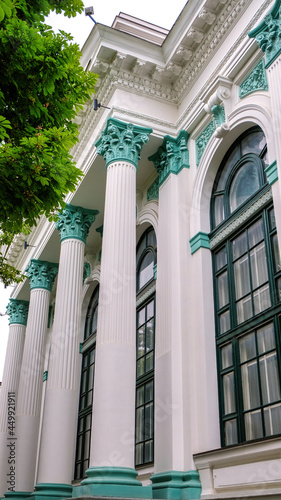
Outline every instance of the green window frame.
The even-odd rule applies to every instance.
[[[95,357],[96,339],[97,325],[98,305],[99,287],[96,287],[89,302],[86,318],[84,334],[84,341],[81,347],[82,360],[81,377],[77,431],[76,452],[75,461],[74,480],[82,479],[86,477],[85,473],[89,466],[90,453],[91,433],[93,402],[94,375],[95,367]]]
[[[137,303],[139,303],[137,310],[136,341],[136,405],[135,428],[135,467],[152,464],[154,460],[154,362],[155,340],[155,281],[153,269],[156,263],[156,237],[153,229],[149,228],[144,234],[140,240],[137,249]]]
[[[218,172],[213,188],[211,207],[211,221],[213,229],[210,235],[210,241],[217,241],[219,233],[229,235],[222,237],[219,244],[212,245],[217,353],[221,434],[222,446],[228,446],[281,434],[281,361],[280,338],[281,298],[281,263],[278,244],[273,204],[270,198],[246,218],[240,216],[269,190],[264,171],[267,155],[265,139],[261,129],[253,128],[241,135],[227,153]],[[230,198],[237,185],[233,190],[233,185],[237,178],[237,171],[243,181],[237,191],[238,204],[232,211]],[[216,199],[220,195],[224,213],[222,220],[216,211]],[[243,185],[248,174],[242,171],[246,164],[251,174],[252,187]],[[243,142],[248,145],[248,149],[243,155]]]

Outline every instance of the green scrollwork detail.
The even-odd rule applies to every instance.
[[[9,325],[14,324],[20,324],[26,326],[27,322],[29,303],[28,301],[14,299],[10,298],[9,300],[9,304],[7,306],[7,313],[9,316]]]
[[[250,32],[247,34],[251,38],[255,38],[262,51],[265,53],[266,61],[266,67],[269,67],[272,63],[278,56],[281,52],[281,0],[276,0],[274,5],[270,12],[264,19],[261,24]]]
[[[201,158],[208,143],[210,139],[216,128],[216,125],[215,120],[212,120],[198,137],[195,143],[196,149],[196,162],[197,166],[199,165]]]
[[[77,207],[67,204],[61,212],[56,223],[56,227],[60,233],[61,241],[68,239],[77,239],[81,241],[86,244],[86,241],[90,227],[94,221],[96,216],[99,212],[96,210],[85,209],[81,207]]]
[[[159,197],[159,178],[158,176],[147,190],[147,201],[150,201],[154,199],[158,199]]]
[[[58,272],[58,264],[45,261],[35,260],[37,259],[31,259],[30,263],[26,270],[26,273],[30,281],[30,286],[31,290],[36,289],[45,289],[51,292],[54,281],[56,276]]]
[[[106,127],[98,140],[95,144],[98,154],[103,155],[106,162],[106,168],[111,162],[124,161],[134,164],[133,165],[137,168],[141,150],[143,145],[148,141],[149,135],[153,129],[136,126],[130,123],[125,123],[114,118],[108,118]]]
[[[242,98],[252,93],[257,91],[262,90],[268,91],[268,85],[266,75],[264,59],[262,59],[259,62],[251,72],[242,82],[239,88],[239,97]]]
[[[189,136],[186,131],[182,130],[179,134],[177,138],[170,137],[168,135],[164,137],[163,143],[161,147],[159,147],[157,153],[149,157],[149,161],[152,161],[159,174],[159,187],[163,183],[168,176],[172,173],[177,175],[183,168],[189,168],[189,155],[187,145],[187,141]]]

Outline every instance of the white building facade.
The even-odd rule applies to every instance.
[[[72,156],[84,175],[75,193],[70,194],[56,224],[42,218],[23,246],[24,236],[16,238],[8,253],[9,263],[26,272],[28,279],[15,287],[8,308],[10,331],[0,399],[0,497],[33,500],[107,497],[182,500],[250,498],[275,500],[281,496],[281,248],[281,68],[281,0],[189,0],[170,32],[120,12],[111,28],[96,23],[82,50],[82,66],[99,75],[94,98],[77,118],[81,136]]]

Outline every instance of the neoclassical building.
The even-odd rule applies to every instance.
[[[105,497],[182,500],[251,498],[277,500],[281,494],[281,261],[279,249],[281,241],[281,0],[189,0],[170,32],[120,12],[111,28],[96,23],[82,50],[82,66],[99,75],[95,95],[78,117],[80,140],[73,150],[73,158],[85,175],[54,224],[43,217],[27,239],[19,234],[8,252],[9,262],[26,273],[26,280],[15,287],[7,309],[11,324],[1,391],[0,434],[0,495],[4,498],[36,500]]]

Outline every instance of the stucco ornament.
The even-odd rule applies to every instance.
[[[30,286],[31,290],[40,288],[41,289],[45,289],[51,292],[54,281],[58,271],[58,264],[45,261],[35,260],[37,259],[31,259],[30,263],[26,270],[26,273],[30,281]]]
[[[133,164],[137,169],[138,161],[140,158],[140,153],[143,145],[148,141],[149,135],[153,129],[136,126],[130,123],[126,123],[113,118],[108,118],[106,127],[98,140],[95,144],[98,154],[105,157],[104,158],[106,162],[106,168],[111,163],[119,161],[125,161]]]
[[[147,201],[150,201],[154,199],[158,199],[159,197],[159,177],[157,177],[147,190]]]
[[[250,94],[259,90],[263,90],[268,91],[268,85],[266,75],[264,59],[261,60],[250,73],[242,82],[239,88],[239,97],[242,98]]]
[[[212,120],[203,131],[199,136],[196,141],[196,162],[197,166],[199,165],[201,158],[208,143],[210,139],[216,128],[216,125],[215,120]]]
[[[265,53],[266,63],[267,68],[278,56],[281,52],[281,0],[276,0],[274,5],[271,11],[264,19],[262,23],[248,34],[250,38],[255,38],[262,51]]]
[[[85,209],[81,207],[76,207],[72,205],[66,204],[65,208],[59,215],[58,219],[56,223],[56,227],[60,233],[61,241],[63,241],[66,239],[77,239],[82,241],[85,245],[88,234],[90,228],[95,219],[95,216],[99,213],[97,210]]]
[[[14,324],[20,324],[26,326],[28,313],[29,303],[28,301],[14,299],[10,298],[9,300],[9,304],[7,306],[7,313],[9,317],[9,325]]]
[[[182,130],[179,134],[177,138],[170,137],[168,135],[164,137],[163,143],[156,153],[148,158],[151,162],[152,161],[159,174],[159,186],[163,183],[170,173],[177,174],[184,168],[189,168],[189,154],[187,146],[187,141],[189,136],[186,131]]]

